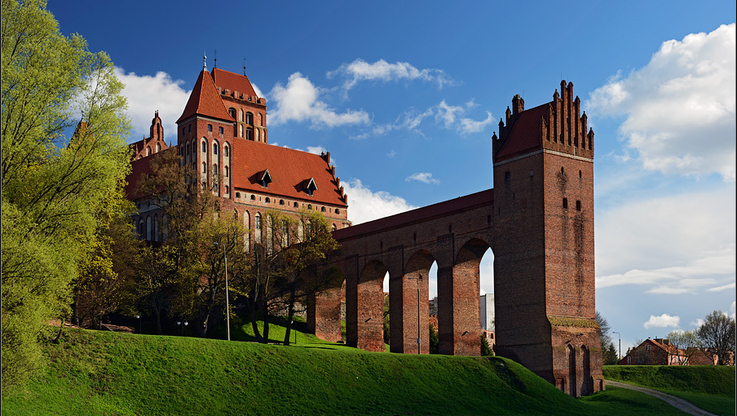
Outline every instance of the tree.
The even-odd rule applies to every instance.
[[[617,364],[618,358],[617,350],[614,345],[609,334],[611,328],[606,319],[597,310],[595,313],[595,319],[601,330],[600,339],[600,344],[602,352],[603,365],[610,365]]]
[[[730,317],[721,311],[717,310],[706,316],[703,323],[698,330],[698,336],[705,347],[713,349],[718,357],[720,365],[725,365],[733,363],[733,357],[735,349],[735,319]]]
[[[666,338],[672,346],[683,352],[676,357],[676,363],[679,365],[689,365],[689,358],[701,347],[701,343],[695,331],[687,331],[677,330],[669,333]]]
[[[430,324],[429,325],[429,350],[430,354],[435,354],[439,353],[439,337],[432,323]]]
[[[2,69],[1,73],[2,97],[2,298],[3,390],[19,383],[41,364],[40,342],[49,332],[48,321],[67,314],[71,298],[71,284],[79,274],[81,258],[91,251],[96,244],[101,214],[120,205],[107,205],[117,194],[129,168],[129,153],[125,140],[129,130],[121,84],[114,76],[112,63],[104,53],[91,54],[81,36],[62,36],[54,17],[47,11],[43,0],[2,0]],[[80,120],[74,113],[81,114],[82,122],[69,140],[64,134]]]

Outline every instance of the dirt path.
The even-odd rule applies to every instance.
[[[682,411],[695,416],[718,416],[709,412],[708,412],[681,398],[655,390],[614,381],[606,380],[606,385],[609,386],[633,390],[645,393],[660,399]]]

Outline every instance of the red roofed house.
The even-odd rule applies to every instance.
[[[668,339],[657,339],[647,339],[637,346],[628,350],[626,355],[620,360],[619,365],[718,365],[718,358],[711,349],[697,348],[690,348],[685,351],[671,344]]]
[[[220,197],[222,209],[231,209],[251,232],[250,239],[260,243],[260,219],[265,211],[271,209],[295,213],[304,208],[322,212],[334,230],[350,226],[347,216],[347,197],[330,161],[330,153],[318,155],[268,144],[267,112],[265,99],[258,97],[247,77],[216,68],[210,73],[205,66],[200,73],[182,114],[177,121],[177,146],[168,147],[164,141],[164,130],[157,112],[151,124],[151,136],[131,145],[134,153],[127,189],[128,198],[136,203],[139,211],[133,220],[141,237],[151,241],[159,241],[163,238],[158,211],[147,204],[145,197],[134,194],[137,181],[142,174],[150,172],[149,162],[161,151],[176,151],[185,163],[190,165],[198,172],[200,184]]]

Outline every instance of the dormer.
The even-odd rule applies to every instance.
[[[267,168],[263,173],[259,179],[259,182],[263,188],[268,188],[269,183],[273,182],[272,178]]]
[[[318,189],[314,180],[314,178],[311,178],[303,182],[303,188],[306,193],[311,196],[313,196],[314,191]]]

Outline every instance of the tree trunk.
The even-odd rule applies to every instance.
[[[265,300],[261,302],[262,312],[263,317],[262,315],[264,325],[263,332],[263,338],[261,342],[264,343],[268,343],[269,339],[269,319],[268,308],[268,304]]]
[[[255,302],[249,299],[247,302],[251,319],[252,328],[257,342],[263,343],[263,339],[257,325],[257,306]]]
[[[290,290],[290,294],[288,308],[288,317],[286,330],[285,334],[284,345],[289,346],[290,344],[290,339],[294,314],[295,292],[295,288],[293,284]]]

